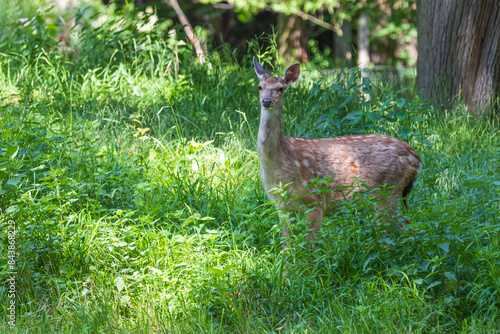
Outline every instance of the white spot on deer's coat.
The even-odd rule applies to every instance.
[[[303,181],[302,184],[303,187],[305,188],[308,184],[308,182],[307,181]]]
[[[305,167],[309,167],[309,162],[307,160],[303,160],[302,162]]]
[[[295,161],[295,165],[298,167],[300,167],[301,166],[299,161]]]
[[[304,150],[303,155],[305,158],[314,159],[314,155],[307,151],[305,151]]]

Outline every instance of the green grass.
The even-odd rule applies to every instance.
[[[326,219],[314,250],[305,243],[305,217],[298,217],[296,234],[289,239],[291,249],[288,255],[282,252],[278,214],[261,187],[255,143],[259,119],[257,80],[250,62],[253,51],[243,55],[247,61],[239,65],[228,50],[208,55],[209,66],[198,66],[189,60],[190,50],[158,33],[148,37],[136,31],[120,42],[106,29],[87,26],[78,33],[80,45],[96,46],[59,54],[44,20],[51,16],[38,11],[43,20],[29,27],[38,34],[26,34],[12,13],[3,22],[20,40],[3,36],[0,63],[0,178],[0,198],[2,229],[1,255],[8,253],[8,220],[16,225],[16,327],[8,326],[8,284],[0,285],[0,300],[4,311],[0,331],[21,333],[274,332],[337,332],[341,333],[406,332],[494,332],[500,330],[499,173],[499,125],[467,114],[461,106],[440,115],[414,95],[376,80],[362,84],[359,71],[323,75],[311,64],[285,96],[284,133],[314,137],[367,132],[387,133],[409,142],[422,157],[424,167],[408,201],[413,210],[405,213],[418,235],[391,233],[382,240],[369,223],[373,217],[369,198],[344,205],[337,216]],[[165,69],[175,57],[175,47],[180,54],[179,75]],[[10,276],[7,256],[0,257],[2,283]],[[37,9],[22,3],[17,10],[35,13]],[[360,89],[369,89],[371,103],[365,101]],[[131,15],[127,24],[130,30],[137,16]]]

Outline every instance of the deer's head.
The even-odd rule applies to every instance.
[[[296,63],[288,67],[285,72],[283,77],[279,78],[280,77],[269,76],[254,56],[253,60],[256,73],[260,81],[258,88],[259,89],[260,101],[262,107],[267,110],[281,110],[283,101],[283,93],[287,86],[293,83],[298,79],[300,72],[300,64]]]

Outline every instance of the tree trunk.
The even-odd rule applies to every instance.
[[[358,42],[358,66],[361,68],[368,68],[370,62],[369,43],[369,28],[368,15],[364,11],[359,18]],[[366,5],[366,0],[361,0],[365,7]]]
[[[279,34],[278,41],[280,54],[288,61],[295,58],[302,63],[308,63],[308,49],[307,26],[307,22],[298,16],[282,14],[278,14],[278,24]]]
[[[492,112],[492,97],[500,92],[500,0],[417,0],[418,56],[417,66],[418,76],[418,84],[423,97],[429,98],[443,108],[447,108],[456,97],[465,102],[470,113],[487,114]]]

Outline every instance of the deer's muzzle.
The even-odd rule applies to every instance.
[[[272,103],[272,100],[269,98],[264,98],[262,101],[262,105],[266,108],[267,108],[271,107]]]

